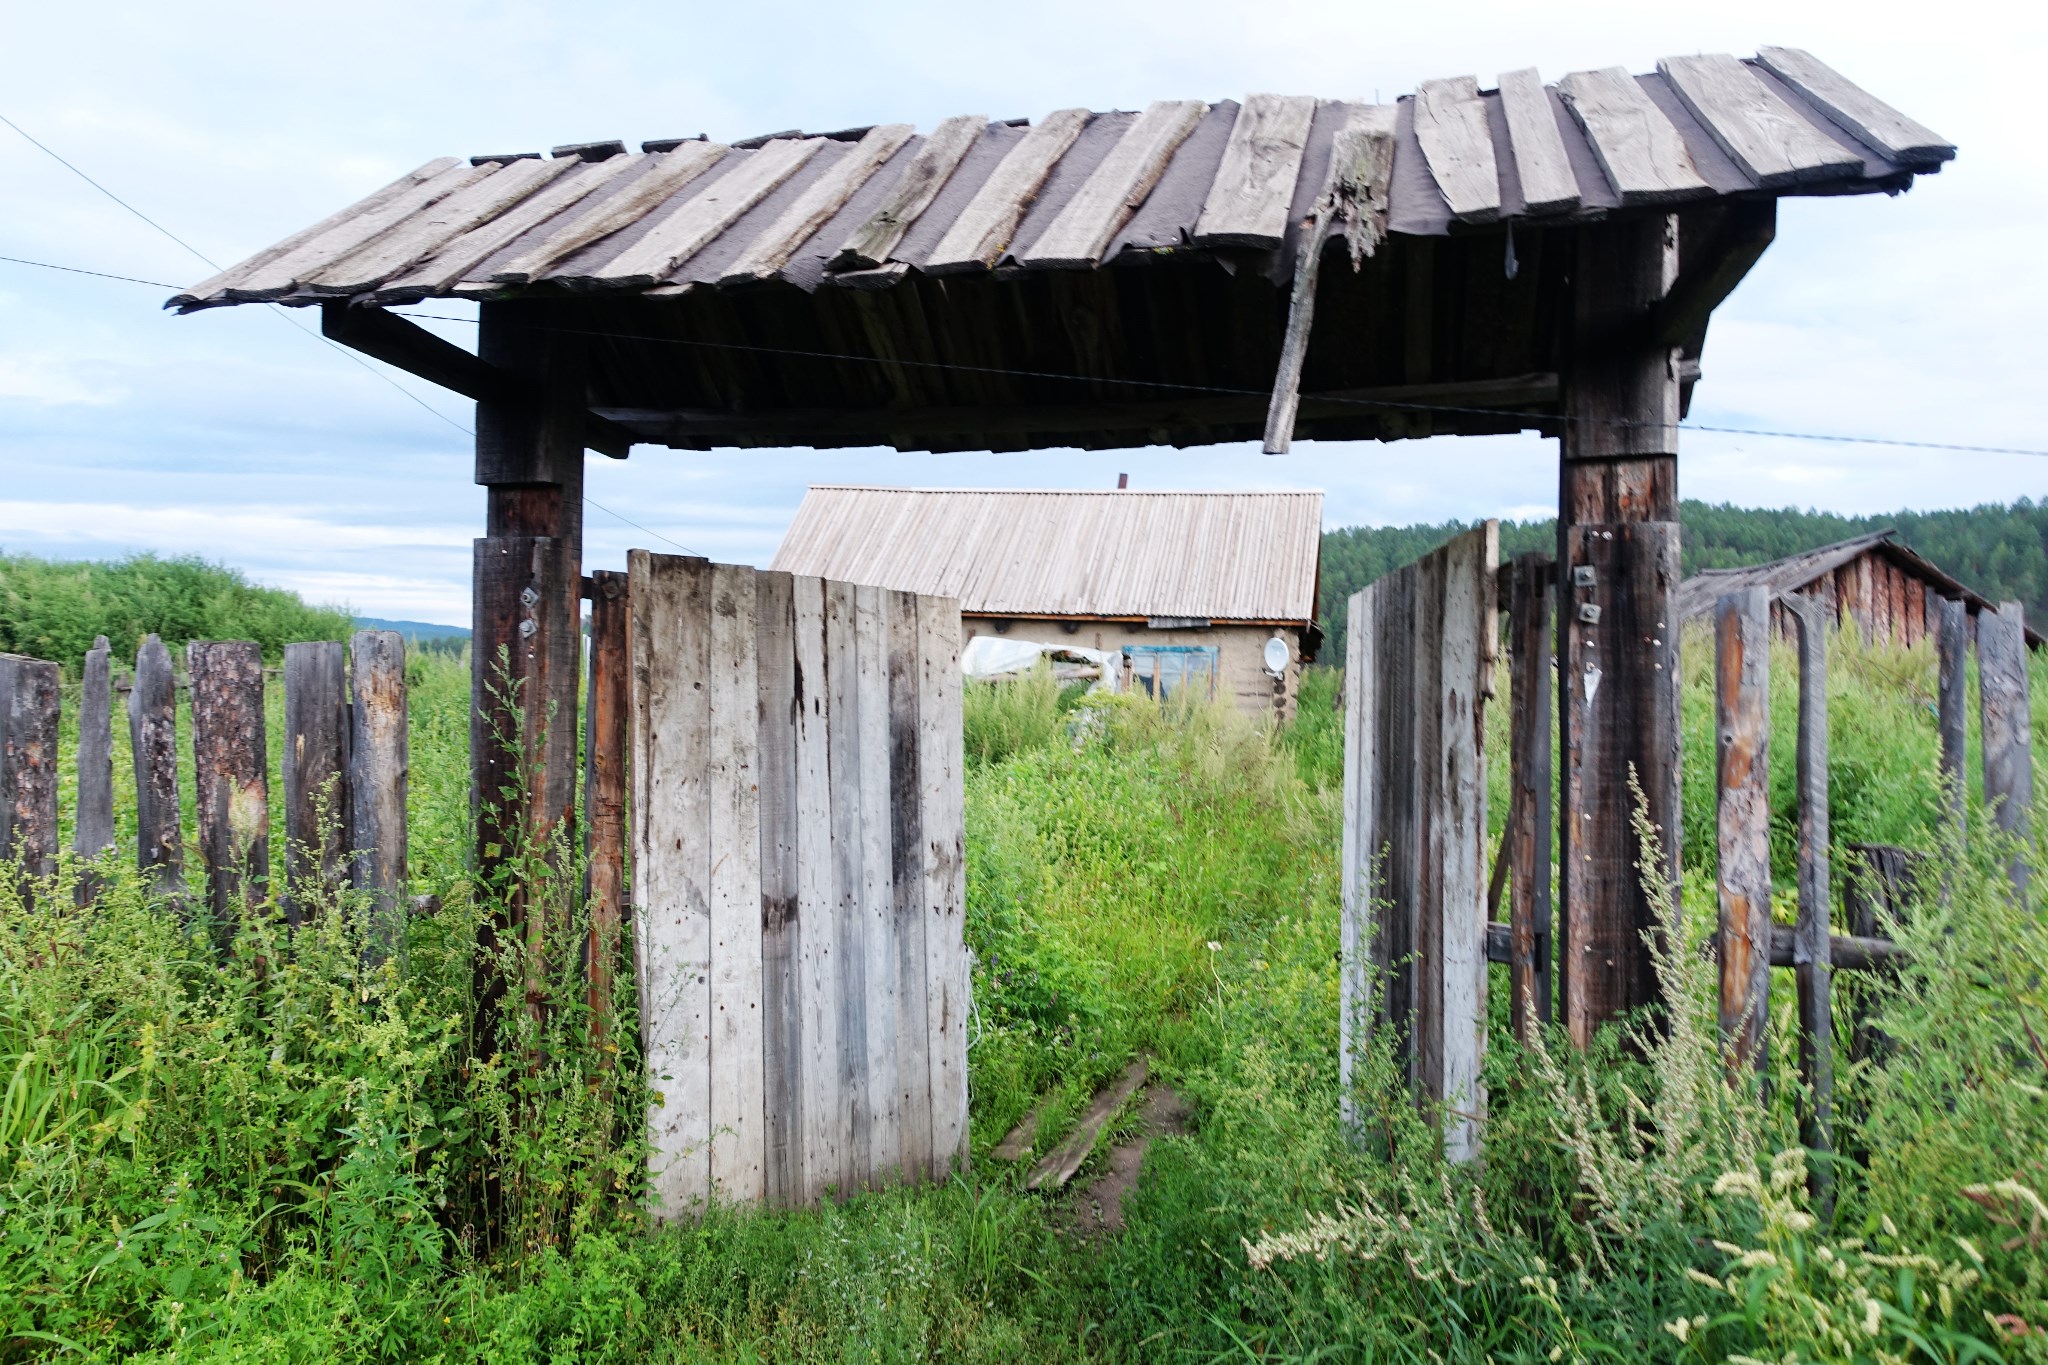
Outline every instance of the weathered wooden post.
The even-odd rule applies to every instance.
[[[585,747],[585,829],[588,858],[587,924],[584,963],[590,1037],[601,1044],[608,1032],[614,979],[625,912],[627,754],[630,742],[630,709],[628,663],[629,594],[627,574],[601,570],[590,576],[590,648]]]
[[[338,889],[344,877],[350,808],[347,785],[349,714],[345,684],[346,650],[339,640],[287,644],[284,650],[284,708],[285,734],[283,768],[286,889],[284,904],[289,924],[301,923],[309,906],[320,903]]]
[[[804,1203],[804,1047],[798,842],[797,743],[800,703],[797,682],[798,633],[794,581],[788,573],[766,571],[756,574],[757,684],[762,989],[765,1128],[765,1195],[770,1204],[793,1206]]]
[[[14,861],[22,878],[45,878],[55,871],[58,828],[57,794],[60,673],[57,663],[0,653],[0,862]]]
[[[1678,622],[1673,597],[1679,580],[1677,467],[1678,355],[1655,323],[1676,274],[1678,220],[1669,214],[1614,219],[1577,230],[1571,332],[1564,383],[1559,515],[1559,698],[1562,744],[1560,919],[1567,935],[1562,972],[1565,1017],[1575,1041],[1584,1047],[1601,1024],[1661,998],[1650,942],[1667,931],[1676,909],[1645,891],[1631,782],[1640,787],[1646,818],[1660,836],[1663,877],[1675,887],[1679,820]]]
[[[95,861],[114,847],[110,647],[106,636],[97,636],[83,663],[77,756],[77,806],[74,821],[73,850],[82,861]],[[96,877],[89,871],[80,873],[79,896],[82,905],[96,892]]]
[[[1940,769],[1949,816],[1959,843],[1966,830],[1967,795],[1966,760],[1967,667],[1969,648],[1969,624],[1966,604],[1961,599],[1937,598],[1938,710],[1940,741]]]
[[[350,644],[351,701],[348,769],[349,821],[348,834],[352,885],[370,896],[366,952],[378,958],[395,948],[402,933],[407,865],[408,720],[404,639],[397,631],[355,631]]]
[[[1771,915],[1768,782],[1770,593],[1761,586],[1722,596],[1716,611],[1716,702],[1719,877],[1719,1023],[1728,1050],[1731,1075],[1766,1064],[1765,1032],[1768,1024]]]
[[[175,684],[170,654],[157,635],[149,634],[138,648],[133,687],[129,696],[130,730],[137,795],[138,866],[147,876],[153,893],[176,898],[184,893],[183,854],[177,764]]]
[[[1511,797],[1508,838],[1513,956],[1511,967],[1512,1017],[1516,1034],[1525,1040],[1552,1018],[1552,908],[1551,893],[1553,602],[1554,561],[1537,553],[1516,556],[1511,573]]]
[[[1827,662],[1828,612],[1817,599],[1795,595],[1783,599],[1791,606],[1798,624],[1800,662],[1797,770],[1799,839],[1798,854],[1798,914],[1793,953],[1798,996],[1800,1065],[1807,1092],[1801,1116],[1801,1142],[1819,1154],[1833,1152],[1833,1035],[1831,989],[1831,890],[1829,844]],[[1809,1189],[1822,1209],[1832,1208],[1832,1166],[1824,1160],[1809,1168]]]
[[[247,907],[261,903],[267,890],[269,819],[262,658],[259,644],[249,641],[191,641],[187,648],[192,710],[195,787],[199,845],[207,880],[209,907],[222,942],[232,939],[235,925]]]
[[[2031,721],[2027,651],[2022,604],[2008,600],[1995,611],[1980,612],[1977,629],[1985,803],[1997,828],[2024,841],[2029,832],[2033,794],[2030,743]],[[2023,854],[2016,851],[2008,861],[2008,873],[2017,894],[2023,899],[2028,892],[2029,870]]]

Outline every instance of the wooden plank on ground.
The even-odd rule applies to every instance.
[[[57,663],[0,653],[0,862],[15,861],[21,874],[31,878],[47,877],[55,871],[58,841],[59,714],[61,673]]]
[[[1014,233],[1051,171],[1068,150],[1093,115],[1084,108],[1059,109],[1034,126],[1013,146],[943,235],[924,267],[926,273],[937,274],[992,267],[1013,244]]]
[[[363,246],[309,275],[305,281],[316,293],[350,295],[367,290],[408,269],[459,236],[491,222],[582,163],[576,158],[552,160],[524,159],[501,165],[490,173],[462,187]]]
[[[283,763],[285,864],[286,872],[284,906],[288,922],[295,926],[337,894],[345,875],[350,806],[347,797],[349,710],[346,694],[346,646],[338,640],[286,644],[284,651],[284,754]]]
[[[929,207],[988,125],[987,115],[954,116],[941,121],[910,160],[901,177],[874,212],[851,232],[827,265],[836,272],[872,269],[885,265],[910,229]]]
[[[349,840],[352,885],[369,898],[366,950],[375,956],[393,951],[401,941],[407,909],[408,845],[409,729],[404,638],[394,630],[355,631],[350,641]]]
[[[1751,68],[1728,54],[1702,54],[1663,59],[1657,64],[1679,97],[1738,166],[1767,189],[1861,173],[1864,159],[1818,129],[1760,80]]]
[[[834,949],[839,964],[836,1038],[843,1124],[841,1190],[849,1191],[868,1184],[872,1101],[868,1064],[866,915],[861,755],[862,691],[859,684],[858,612],[854,585],[830,579],[824,584],[825,663],[830,721],[826,736],[829,757]]]
[[[915,130],[908,124],[884,124],[870,129],[853,148],[812,184],[722,273],[719,283],[726,285],[773,278],[796,252],[909,140]]]
[[[1778,47],[1761,47],[1757,59],[1814,104],[1832,121],[1866,142],[1893,161],[1913,166],[1952,159],[1956,148],[1942,137],[1872,96],[1803,50]]]
[[[1769,1022],[1769,951],[1771,920],[1768,784],[1770,591],[1760,586],[1721,596],[1716,609],[1717,824],[1719,861],[1719,1021],[1732,1075],[1767,1066],[1766,1032]]]
[[[1966,827],[1967,795],[1966,751],[1967,685],[1967,662],[1970,646],[1967,604],[1959,599],[1939,598],[1936,646],[1938,661],[1938,727],[1940,738],[1939,770],[1944,784],[1944,803],[1959,844]]]
[[[137,861],[154,895],[175,898],[184,894],[183,857],[176,738],[176,712],[172,664],[168,651],[156,634],[148,634],[139,647],[129,705],[132,766],[137,789]]]
[[[960,613],[956,599],[920,595],[917,606],[920,659],[919,729],[919,781],[923,793],[921,831],[924,852],[926,979],[929,1036],[932,1175],[939,1180],[967,1169],[969,1152],[967,1054],[970,981],[964,935],[965,872],[964,851],[964,777]]]
[[[114,847],[110,647],[106,636],[98,636],[83,662],[77,748],[77,789],[73,850],[83,860],[96,860]]]
[[[891,695],[887,654],[888,630],[882,589],[862,585],[854,588],[859,701],[858,771],[862,846],[861,913],[866,985],[866,1070],[870,1104],[869,1177],[877,1186],[901,1178],[901,1115],[896,1032],[899,984],[892,877]]]
[[[601,266],[556,276],[565,280],[625,287],[647,286],[660,282],[801,169],[825,142],[825,138],[773,140],[758,150],[742,154],[745,160],[673,208],[642,236]]]
[[[1609,180],[1625,205],[1664,203],[1712,193],[1699,173],[1678,130],[1623,67],[1568,74],[1558,85],[1560,95],[1585,132]]]
[[[652,154],[635,162],[652,161],[620,189],[578,214],[492,272],[489,280],[503,284],[524,284],[542,276],[559,261],[644,218],[697,177],[718,163],[729,149],[721,143],[688,142],[667,153]]]
[[[1026,267],[1065,268],[1092,266],[1157,183],[1173,155],[1207,110],[1203,101],[1155,101],[1134,121],[1052,222],[1019,258]]]
[[[1800,1069],[1805,1088],[1801,1101],[1801,1143],[1814,1152],[1833,1152],[1833,1030],[1831,1002],[1832,955],[1827,680],[1828,612],[1820,600],[1795,594],[1782,599],[1794,613],[1798,626],[1800,675],[1797,745],[1798,828],[1798,914],[1793,957],[1798,993]],[[1809,1187],[1819,1204],[1832,1206],[1832,1168],[1820,1161],[1809,1170]]]
[[[2031,723],[2027,648],[2022,604],[2007,600],[1995,611],[1981,610],[1976,623],[1981,710],[1980,725],[1985,804],[1997,829],[2023,842],[2028,838],[2033,797],[2030,743]],[[2015,850],[2008,862],[2009,875],[2018,896],[2025,900],[2030,874],[2022,851]]]
[[[269,817],[261,646],[252,641],[191,641],[187,648],[192,717],[195,796],[200,851],[207,881],[209,909],[222,942],[230,940],[247,909],[262,903],[267,890]]]
[[[846,1192],[847,1125],[838,1046],[839,959],[829,739],[831,721],[824,584],[819,578],[796,576],[791,583],[794,642],[795,765],[798,989],[802,1022],[800,1131],[804,1203],[819,1202],[833,1186]]]
[[[711,1001],[711,1128],[710,1177],[713,1196],[722,1203],[757,1205],[765,1196],[765,1127],[760,840],[758,777],[758,591],[752,568],[719,564],[711,572],[709,715]]]
[[[1275,249],[1282,243],[1317,101],[1310,97],[1253,94],[1247,97],[1236,116],[1221,160],[1191,237],[1195,245]]]
[[[626,908],[628,828],[627,787],[631,738],[629,672],[629,588],[626,573],[599,570],[591,575],[584,792],[585,833],[588,864],[587,920],[583,955],[586,1003],[591,1042],[602,1049],[609,1041]]]
[[[922,667],[917,594],[903,591],[882,592],[887,667],[890,887],[891,940],[894,946],[895,1011],[893,1040],[900,1167],[905,1180],[925,1180],[932,1172],[932,1127],[923,828],[923,793],[920,760]]]
[[[710,798],[706,758],[710,742],[710,564],[705,560],[633,552],[629,553],[633,730],[634,924],[644,1053],[651,1091],[648,1128],[650,1189],[660,1216],[672,1218],[699,1212],[710,1196]]]
[[[784,1207],[803,1205],[803,1018],[800,979],[797,763],[797,656],[793,582],[790,574],[764,571],[756,574],[757,681],[760,880],[765,1197],[772,1204]]]
[[[1415,95],[1414,128],[1429,170],[1453,215],[1463,222],[1488,223],[1499,219],[1501,203],[1498,173],[1484,100],[1480,97],[1476,77],[1470,76],[1422,81]]]
[[[1567,211],[1579,207],[1581,195],[1549,96],[1535,67],[1501,74],[1498,79],[1503,112],[1527,213],[1534,215]]]
[[[1147,1060],[1141,1057],[1127,1065],[1115,1081],[1100,1090],[1080,1116],[1072,1133],[1033,1167],[1025,1182],[1025,1189],[1060,1188],[1066,1185],[1078,1171],[1094,1148],[1103,1128],[1143,1084],[1148,1074]]]
[[[1554,563],[1546,556],[1530,552],[1514,559],[1510,591],[1513,643],[1511,651],[1510,804],[1508,835],[1511,868],[1510,921],[1513,945],[1511,968],[1511,1016],[1516,1034],[1526,1041],[1551,1021],[1552,921],[1551,876],[1553,789],[1552,780]]]

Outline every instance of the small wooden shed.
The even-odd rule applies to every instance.
[[[822,485],[810,487],[772,563],[774,569],[959,599],[965,638],[993,634],[1122,652],[1135,684],[1149,691],[1180,690],[1235,702],[1247,712],[1292,717],[1302,664],[1314,661],[1322,639],[1314,618],[1320,575],[1321,491],[951,490]],[[1286,651],[1278,673],[1268,667],[1267,645],[1276,638]]]
[[[1887,529],[1761,564],[1703,571],[1683,581],[1677,597],[1682,620],[1709,619],[1720,596],[1761,585],[1772,593],[1774,626],[1789,637],[1795,627],[1778,597],[1795,594],[1823,601],[1838,624],[1855,626],[1868,644],[1909,647],[1934,634],[1939,616],[1934,603],[1944,599],[1964,603],[1973,633],[1979,614],[1997,610],[1997,605],[1896,539],[1895,531]],[[2048,643],[2037,629],[2028,627],[2025,633],[2029,647],[2038,650]]]

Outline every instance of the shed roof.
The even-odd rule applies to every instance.
[[[1896,539],[1896,531],[1885,529],[1761,564],[1701,571],[1683,581],[1676,596],[1680,618],[1687,621],[1709,615],[1722,595],[1756,586],[1764,587],[1774,596],[1805,591],[1838,569],[1867,553],[1877,554],[1947,598],[1963,601],[1972,615],[1998,606]],[[2025,631],[2030,647],[2038,649],[2048,643],[2039,630],[2029,625]]]
[[[949,490],[821,485],[810,487],[771,564],[773,569],[957,598],[965,612],[991,615],[1135,618],[1173,617],[1268,623],[1308,623],[1315,614],[1323,493],[1012,490]]]
[[[1574,73],[1547,87],[1532,69],[1504,74],[1487,90],[1472,75],[1428,81],[1390,106],[1262,94],[1238,101],[1161,100],[1141,112],[1059,110],[1037,124],[962,115],[919,137],[904,123],[818,135],[791,131],[726,144],[682,139],[574,144],[539,153],[434,159],[343,210],[171,299],[185,309],[253,301],[399,303],[434,297],[501,297],[544,287],[657,296],[781,281],[811,292],[828,283],[873,289],[904,277],[1019,269],[1080,270],[1168,253],[1272,253],[1266,273],[1284,278],[1304,216],[1331,174],[1333,141],[1345,126],[1385,126],[1394,143],[1383,230],[1422,237],[1523,218],[1544,224],[1593,220],[1623,208],[1760,196],[1895,192],[1954,155],[1949,143],[1799,50],[1766,47],[1752,60],[1712,54],[1666,58],[1655,73],[1632,76],[1620,67]]]

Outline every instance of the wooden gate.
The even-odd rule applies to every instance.
[[[1354,1121],[1354,1060],[1371,1028],[1391,1028],[1418,1103],[1441,1111],[1447,1155],[1462,1160],[1475,1155],[1485,1099],[1479,1074],[1486,1017],[1487,942],[1483,843],[1487,824],[1482,724],[1497,642],[1495,614],[1498,524],[1491,521],[1372,584],[1350,598],[1346,682],[1340,1078],[1347,1122]]]
[[[664,1216],[688,1215],[708,1202],[800,1204],[867,1185],[943,1177],[966,1163],[967,1124],[962,751],[959,606],[952,600],[635,551],[629,561],[634,913],[644,1047],[654,1092],[649,1119],[652,1185]]]

